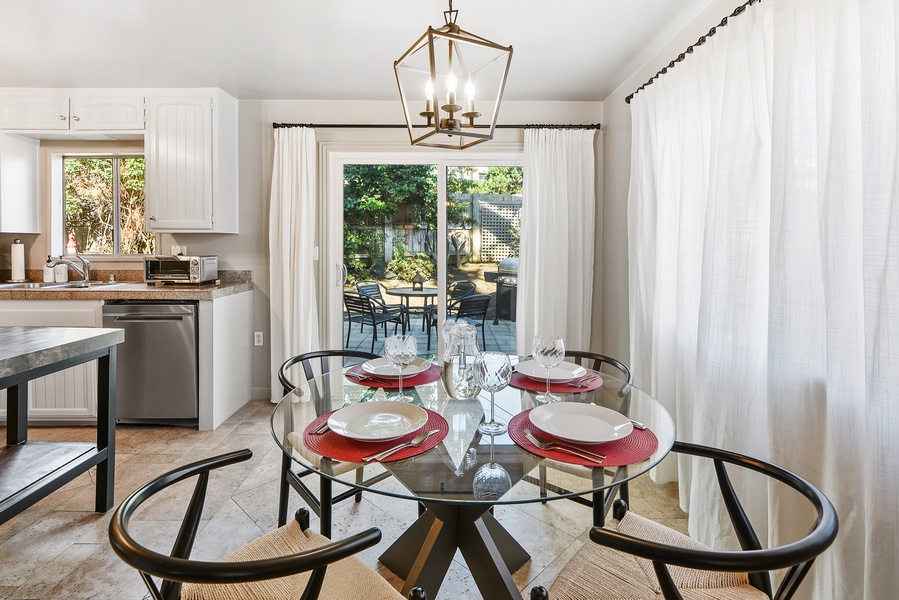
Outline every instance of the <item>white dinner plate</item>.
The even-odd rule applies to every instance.
[[[399,378],[399,369],[390,365],[386,358],[379,358],[366,361],[362,366],[363,371],[379,377],[390,378]],[[416,375],[425,371],[431,366],[430,362],[424,359],[416,358],[412,364],[401,371],[404,378]]]
[[[383,441],[396,439],[420,428],[427,422],[428,416],[425,410],[417,406],[403,402],[389,401],[370,401],[347,406],[336,411],[328,418],[328,427],[335,433],[360,441]]]
[[[616,411],[591,404],[572,402],[558,402],[539,406],[530,412],[529,417],[532,423],[540,430],[562,439],[580,443],[600,443],[623,438],[632,433],[633,425],[629,418]]]
[[[563,362],[550,370],[550,382],[567,382],[583,376],[587,373],[586,369],[573,363],[567,362]],[[547,372],[546,368],[541,366],[534,360],[530,359],[518,363],[515,367],[516,370],[529,378],[545,382],[547,378]]]

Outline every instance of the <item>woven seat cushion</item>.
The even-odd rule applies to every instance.
[[[620,552],[588,541],[564,568],[552,585],[549,596],[554,600],[624,600],[657,599],[663,597],[651,561]],[[690,600],[769,600],[764,593],[749,585],[746,574],[703,571],[671,566],[669,572],[684,598]],[[621,521],[612,521],[607,527],[638,538],[686,548],[703,549],[707,547],[678,532],[628,511]]]
[[[374,600],[402,600],[403,596],[378,574],[353,556],[334,563],[328,567],[320,596],[321,600],[343,600],[363,597]],[[263,581],[224,585],[202,584],[184,584],[181,599],[241,600],[250,599],[299,599],[310,576],[310,571],[293,576]],[[292,521],[286,525],[257,539],[224,558],[223,562],[247,561],[278,557],[300,552],[330,543],[327,538],[307,530],[303,532],[296,521]]]

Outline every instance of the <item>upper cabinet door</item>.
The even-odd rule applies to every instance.
[[[144,130],[145,118],[144,96],[84,96],[76,95],[71,97],[71,130]]]
[[[11,134],[0,133],[0,232],[9,233],[40,233],[39,170],[39,155],[40,141]]]
[[[49,93],[30,95],[0,95],[0,128],[18,130],[38,129],[43,130],[69,130],[69,96]]]
[[[154,231],[208,231],[213,229],[213,96],[191,97],[149,97],[148,102],[148,116],[145,142],[146,152],[146,194],[148,229]]]

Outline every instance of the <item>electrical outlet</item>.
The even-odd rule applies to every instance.
[[[263,346],[263,332],[259,331],[255,332],[254,333],[254,346]]]
[[[179,245],[171,245],[171,256],[183,255],[187,255],[187,247]]]

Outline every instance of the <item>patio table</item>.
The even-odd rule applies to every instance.
[[[433,299],[437,297],[439,289],[431,287],[426,287],[420,290],[416,290],[408,286],[394,288],[385,288],[386,293],[389,295],[400,297],[405,306],[406,312],[409,315],[411,310],[410,303],[411,298],[423,298],[423,306],[421,307],[422,321],[422,331],[427,326],[426,317],[428,309],[433,303]],[[418,307],[415,308],[416,312],[418,312]],[[402,331],[405,333],[405,326]]]

